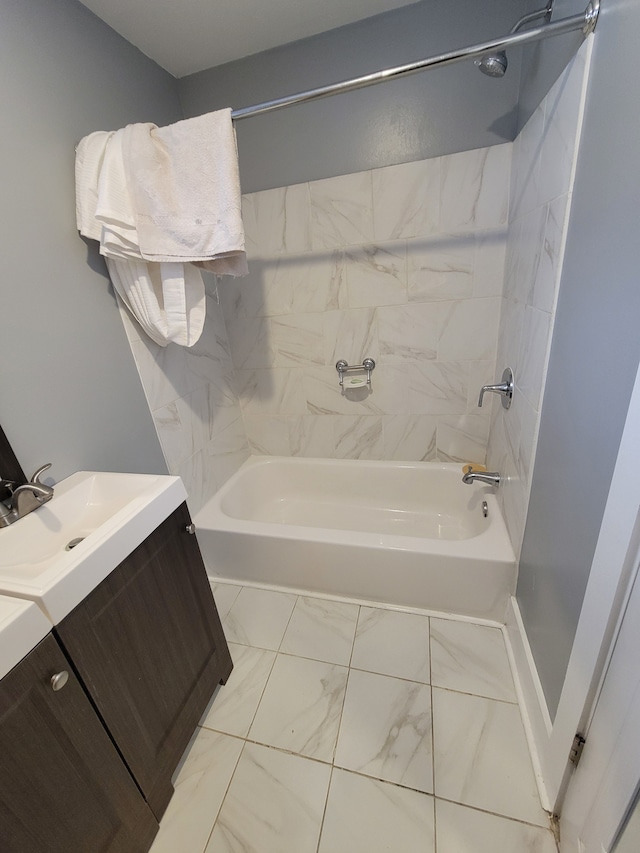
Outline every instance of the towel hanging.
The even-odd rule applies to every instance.
[[[129,312],[156,343],[165,346],[170,342],[192,347],[201,334],[205,317],[205,292],[198,266],[219,275],[246,275],[247,269],[236,145],[230,110],[226,109],[160,129],[152,124],[132,124],[116,132],[96,132],[82,139],[76,150],[76,210],[78,227],[82,235],[100,241],[100,251],[107,259],[113,285]]]

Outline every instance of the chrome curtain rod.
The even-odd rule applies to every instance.
[[[518,46],[535,42],[556,35],[581,30],[586,38],[595,29],[599,12],[599,0],[591,0],[584,13],[539,26],[530,30],[470,46],[405,65],[383,70],[349,80],[336,83],[232,111],[231,116],[235,121],[275,110],[366,87],[392,79],[413,74],[431,68],[453,64],[459,61],[512,46]]]

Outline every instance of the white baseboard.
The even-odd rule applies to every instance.
[[[545,781],[544,755],[548,752],[547,746],[552,728],[552,723],[516,598],[512,596],[507,607],[505,634],[505,639],[512,670],[535,775],[542,806],[548,811],[552,811]]]

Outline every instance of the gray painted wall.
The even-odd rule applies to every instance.
[[[512,51],[509,73],[500,80],[491,80],[479,72],[471,61],[238,122],[237,131],[243,192],[252,192],[497,144],[513,139],[516,131],[520,52]],[[521,15],[537,6],[535,0],[495,0],[481,6],[474,0],[450,2],[423,2],[183,78],[179,82],[185,116],[189,117],[227,106],[238,108],[424,58],[504,34]]]
[[[640,113],[635,107],[634,86],[640,75],[637,33],[640,29],[640,4],[635,0],[605,0],[595,36],[593,60],[550,360],[527,524],[524,539],[517,596],[550,711],[555,714],[586,586],[640,354],[638,319],[640,315],[640,243],[636,232],[640,216],[640,172],[637,145],[640,134]]]
[[[0,0],[0,52],[4,69],[0,79],[0,107],[4,121],[0,138],[0,249],[3,270],[0,279],[0,421],[27,475],[40,463],[53,461],[51,476],[57,480],[78,469],[92,469],[166,472],[165,463],[102,261],[79,237],[75,225],[74,178],[74,145],[82,136],[94,130],[116,128],[133,121],[168,123],[181,118],[176,81],[73,0]]]

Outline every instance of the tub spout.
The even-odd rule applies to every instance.
[[[498,472],[473,471],[471,466],[469,466],[463,475],[462,480],[464,484],[471,484],[476,481],[482,482],[497,487],[501,481],[501,476]]]

